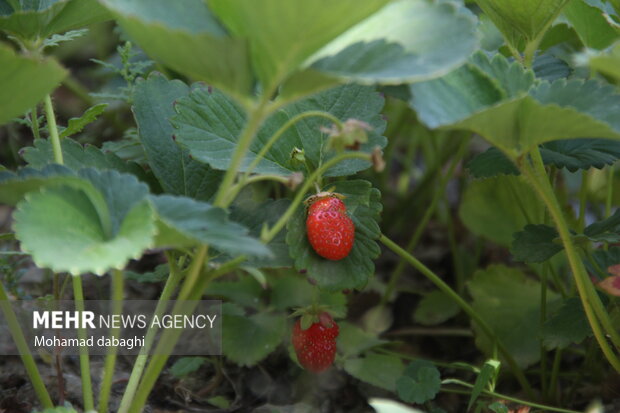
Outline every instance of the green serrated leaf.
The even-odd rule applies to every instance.
[[[467,168],[473,177],[478,178],[488,178],[500,175],[519,175],[520,173],[516,166],[499,150],[496,148],[492,147],[484,152],[477,155],[467,163]]]
[[[459,210],[459,215],[466,226],[474,233],[485,237],[501,245],[509,246],[512,242],[514,233],[520,230],[529,222],[536,217],[540,217],[544,210],[544,206],[530,187],[521,177],[509,176],[499,176],[490,179],[473,181],[466,188]]]
[[[177,114],[172,120],[177,129],[174,133],[177,141],[187,148],[194,158],[210,165],[215,169],[224,170],[228,168],[246,120],[244,110],[221,92],[207,88],[200,88],[193,91],[186,97],[179,99],[176,106]],[[286,122],[295,116],[307,111],[326,111],[344,122],[351,117],[367,123],[373,128],[366,143],[361,145],[360,150],[370,153],[376,146],[385,147],[386,139],[380,135],[386,126],[380,114],[384,101],[372,87],[351,84],[327,90],[285,107],[266,120],[258,132],[243,160],[239,170],[245,171],[273,134]],[[314,117],[301,120],[285,132],[260,161],[254,170],[255,173],[286,175],[305,170],[305,166],[295,163],[291,158],[291,154],[295,148],[302,149],[308,162],[315,167],[336,155],[335,151],[328,151],[328,136],[320,130],[322,126],[330,126],[332,123],[322,118]],[[371,166],[370,162],[359,160],[348,160],[338,164],[326,172],[326,176],[339,176],[350,175]]]
[[[550,53],[545,53],[536,57],[533,63],[532,67],[537,79],[544,80],[551,82],[560,79],[569,77],[573,70],[566,62]]]
[[[176,377],[181,378],[186,376],[198,370],[207,360],[205,357],[182,357],[177,360],[170,368],[170,373]]]
[[[375,240],[379,238],[380,232],[377,222],[382,206],[380,202],[380,194],[368,181],[357,180],[336,182],[333,186],[334,191],[345,196],[344,202],[347,208],[348,213],[355,225],[355,239],[353,247],[349,255],[338,262],[325,259],[316,254],[307,240],[305,221],[306,215],[304,208],[299,207],[295,214],[287,224],[288,233],[286,240],[289,246],[289,251],[295,262],[295,268],[306,272],[308,277],[316,281],[319,287],[332,291],[346,289],[363,288],[374,273],[374,259],[378,257],[380,250]]]
[[[272,90],[289,75],[301,66],[303,62],[318,50],[346,30],[378,10],[388,2],[384,0],[368,0],[362,3],[355,0],[340,0],[336,2],[328,0],[316,0],[311,2],[280,0],[267,0],[258,4],[252,1],[242,0],[218,0],[209,2],[209,6],[227,27],[233,35],[249,43],[253,68],[265,90]]]
[[[66,71],[53,59],[38,59],[17,55],[11,48],[4,44],[0,44],[0,78],[3,86],[0,90],[0,125],[8,122],[35,106],[43,97],[51,92],[66,75]]]
[[[477,271],[468,285],[469,292],[473,298],[472,308],[482,317],[519,365],[525,367],[538,361],[540,357],[540,301],[540,283],[527,278],[520,270],[499,265],[493,265],[484,270]],[[476,345],[487,354],[493,355],[493,345],[474,322],[474,328],[476,332]],[[547,290],[547,311],[552,312],[561,304],[557,293]]]
[[[159,246],[186,247],[201,244],[209,244],[217,249],[232,255],[269,256],[270,252],[268,248],[258,240],[248,235],[248,229],[237,223],[230,221],[225,210],[214,207],[207,203],[194,200],[190,198],[167,195],[150,196],[151,202],[157,215],[158,234],[155,243]]]
[[[354,377],[367,383],[392,392],[396,391],[396,385],[398,378],[403,375],[404,367],[400,359],[397,357],[385,355],[371,354],[364,358],[357,358],[349,359],[344,362],[344,367],[345,371]]]
[[[61,43],[71,41],[87,34],[89,29],[81,29],[79,30],[72,30],[67,32],[63,34],[54,34],[48,38],[43,41],[42,48],[55,47],[60,45]]]
[[[76,171],[85,168],[94,168],[102,170],[113,170],[134,175],[144,182],[148,182],[149,178],[145,171],[136,163],[124,161],[112,153],[106,153],[99,149],[91,145],[82,146],[81,144],[71,139],[67,138],[61,141],[61,147],[63,152],[64,166]],[[34,147],[24,147],[20,152],[22,156],[29,166],[39,169],[51,164],[55,163],[52,145],[50,141],[45,139],[39,139],[34,141]]]
[[[314,299],[312,290],[309,286],[308,281],[293,270],[279,276],[270,278],[269,282],[271,289],[270,298],[270,302],[273,307],[278,310],[286,310],[292,308],[308,307],[312,304]],[[331,311],[341,317],[346,317],[347,305],[347,301],[345,295],[340,291],[335,292],[323,291],[319,291],[318,304],[328,306]]]
[[[247,227],[250,231],[250,235],[259,238],[261,230],[265,224],[271,226],[284,214],[290,203],[288,199],[282,199],[274,201],[270,200],[260,204],[250,199],[242,199],[235,202],[231,208],[231,219]],[[262,268],[267,268],[288,267],[292,266],[292,261],[288,252],[288,247],[285,242],[286,232],[284,229],[270,242],[266,245],[272,253],[271,257],[260,258],[256,257],[249,260],[243,264]]]
[[[115,141],[107,141],[102,144],[101,150],[106,153],[112,153],[117,156],[122,160],[135,162],[141,165],[145,165],[148,163],[143,146],[136,134],[132,133],[137,130],[134,128],[130,128],[122,139]]]
[[[419,119],[432,128],[467,129],[479,134],[512,158],[529,151],[539,145],[552,140],[590,137],[620,139],[620,122],[615,115],[615,108],[620,106],[620,95],[610,86],[594,80],[584,81],[576,80],[566,81],[562,79],[552,83],[544,82],[537,84],[527,91],[523,90],[517,95],[508,98],[497,95],[498,85],[506,93],[516,85],[522,85],[527,73],[515,66],[515,75],[497,74],[484,69],[485,65],[499,68],[506,59],[498,55],[491,60],[479,53],[472,58],[473,65],[467,65],[440,79],[411,85],[412,95],[411,105],[418,113]],[[480,70],[486,70],[482,76]]]
[[[263,289],[259,283],[252,277],[245,276],[233,281],[215,281],[210,283],[205,293],[210,296],[217,297],[221,297],[243,306],[253,308],[258,308],[261,302],[261,297],[263,293]]]
[[[585,139],[558,140],[546,143],[540,146],[540,152],[545,165],[552,165],[558,168],[565,168],[572,172],[594,168],[601,169],[607,165],[613,165],[620,157],[620,142],[604,139]],[[478,155],[469,162],[467,167],[475,178],[486,178],[503,174],[518,175],[519,171],[513,163],[497,148],[491,148]]]
[[[521,49],[528,43],[532,43],[541,36],[550,24],[558,15],[566,4],[568,0],[520,0],[518,3],[511,0],[475,0],[487,16],[489,16],[504,36],[507,42],[511,44],[514,49]]]
[[[203,201],[209,200],[214,194],[217,189],[222,176],[222,172],[212,170],[208,165],[191,159],[187,151],[180,148],[172,139],[173,129],[169,120],[175,113],[172,103],[189,93],[189,87],[177,80],[169,81],[160,74],[154,74],[145,80],[138,80],[135,87],[133,112],[137,123],[142,143],[150,166],[165,192],[174,195],[183,195]]]
[[[592,252],[592,258],[594,261],[594,263],[590,262],[590,260],[584,260],[584,263],[590,273],[595,274],[599,274],[599,276],[613,275],[608,271],[609,267],[616,266],[614,265],[620,264],[620,247],[616,246],[612,246],[607,250],[598,249]],[[604,274],[600,274],[601,270],[607,272]]]
[[[61,0],[41,1],[19,0],[20,10],[14,12],[0,13],[0,29],[8,32],[22,39],[33,39],[40,38],[44,39],[55,33],[62,33],[98,22],[104,21],[110,18],[109,13],[95,0]]]
[[[403,374],[397,381],[396,386],[397,393],[401,400],[410,403],[422,404],[435,398],[441,387],[441,380],[440,373],[436,367],[430,362],[425,360],[416,360],[408,365]]]
[[[589,225],[584,229],[584,234],[593,241],[598,242],[616,243],[620,241],[620,207],[609,217],[605,219]]]
[[[36,193],[29,193],[16,208],[14,230],[23,250],[30,253],[38,266],[60,272],[66,271],[76,276],[88,272],[101,275],[110,269],[122,269],[130,259],[139,258],[144,250],[152,245],[156,229],[151,205],[146,199],[148,188],[133,176],[110,171],[82,170],[80,175],[87,184],[81,189],[75,186],[49,186]]]
[[[386,126],[386,121],[381,114],[384,104],[384,98],[372,87],[349,84],[331,89],[311,96],[286,107],[282,110],[289,118],[311,110],[318,110],[327,112],[344,122],[349,119],[354,119],[364,122],[372,128],[368,132],[368,141],[360,145],[358,150],[370,153],[378,146],[383,149],[387,143],[387,139],[382,136]],[[328,126],[332,123],[320,118],[313,117],[304,119],[296,123],[295,130],[301,144],[300,148],[304,150],[305,158],[313,167],[317,168],[322,164],[337,155],[334,151],[328,151],[328,139],[325,133],[319,133],[322,126]],[[346,160],[329,169],[323,176],[348,176],[371,167],[371,163],[363,160]]]
[[[607,4],[600,2],[596,5],[594,2],[581,0],[570,0],[563,11],[564,15],[571,24],[581,40],[586,47],[600,50],[608,47],[616,40],[620,37],[620,25],[614,22],[608,13],[616,14],[611,6],[606,10]]]
[[[438,325],[448,320],[457,315],[460,311],[459,307],[450,296],[440,291],[434,291],[425,295],[416,308],[414,314],[414,319],[417,323],[425,325]]]
[[[307,63],[311,68],[336,77],[363,83],[398,84],[426,80],[439,76],[460,65],[475,50],[477,43],[474,33],[475,17],[469,12],[449,2],[397,1],[388,5],[361,23],[350,29],[309,59]],[[443,43],[444,36],[456,39],[449,44]],[[384,28],[389,25],[390,29],[387,33]]]
[[[547,320],[544,325],[542,333],[543,343],[547,349],[564,348],[574,343],[579,343],[592,334],[592,332],[582,304],[578,297],[573,297],[563,301],[560,308],[555,311]]]
[[[266,313],[260,313],[249,316],[228,314],[224,313],[223,317],[222,348],[225,356],[235,363],[244,366],[250,366],[254,365],[263,359],[275,349],[284,338],[285,330],[285,316]]]
[[[98,104],[87,109],[81,117],[77,118],[71,118],[68,122],[68,126],[60,133],[60,137],[63,138],[71,136],[82,131],[85,126],[95,121],[105,110],[108,105],[105,103],[101,103],[103,104]]]
[[[129,2],[122,0],[102,0],[102,4],[114,14],[119,24],[140,46],[149,56],[193,80],[202,80],[226,91],[243,101],[251,94],[252,80],[247,44],[243,40],[230,37],[213,15],[206,3],[201,0],[182,0],[171,3],[167,0],[138,0]]]
[[[527,225],[520,231],[514,234],[514,240],[511,247],[511,252],[516,260],[525,262],[540,263],[548,260],[563,249],[562,243],[554,242],[558,239],[558,234],[555,228],[542,224],[536,225]]]
[[[0,172],[0,202],[10,205],[15,205],[23,199],[28,192],[35,191],[47,185],[54,185],[71,184],[82,187],[88,184],[76,176],[75,172],[61,165],[53,164],[55,165],[49,165],[39,170],[30,167],[22,168],[15,173],[6,170]]]
[[[540,150],[545,165],[553,165],[559,168],[565,168],[572,172],[594,168],[601,169],[607,165],[613,165],[620,157],[620,142],[613,141],[605,139],[574,139],[570,140],[561,140],[549,142],[541,146]]]
[[[169,276],[169,272],[170,272],[168,264],[161,264],[156,267],[153,271],[144,273],[138,273],[131,271],[125,271],[124,274],[125,278],[129,280],[133,280],[142,283],[156,283],[165,281]]]

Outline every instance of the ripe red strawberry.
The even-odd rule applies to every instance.
[[[315,373],[319,373],[326,370],[333,364],[336,352],[336,339],[339,333],[339,328],[328,312],[324,312],[319,315],[318,321],[311,324],[309,328],[303,330],[301,326],[301,318],[297,320],[293,327],[292,338],[292,343],[296,353],[299,363],[305,368]]]
[[[342,201],[337,197],[331,194],[321,195],[311,198],[306,223],[307,236],[310,243],[317,254],[329,260],[339,260],[348,256],[353,246],[355,234],[355,227],[353,222],[346,212],[346,207]]]

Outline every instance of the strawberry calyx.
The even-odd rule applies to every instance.
[[[318,323],[327,328],[332,328],[335,323],[333,318],[337,313],[328,306],[315,304],[307,307],[298,308],[288,317],[295,318],[300,317],[301,330],[306,330],[314,324]]]
[[[306,205],[306,207],[309,207],[316,202],[322,199],[329,198],[336,198],[340,200],[343,200],[347,197],[343,195],[335,192],[326,191],[322,191],[310,196],[304,201],[304,205]]]

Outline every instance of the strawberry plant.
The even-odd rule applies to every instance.
[[[245,411],[510,412],[514,411],[595,412],[617,411],[619,400],[614,389],[620,381],[620,192],[615,165],[620,157],[620,3],[613,0],[363,0],[177,0],[56,0],[50,1],[0,0],[0,138],[7,143],[0,151],[0,256],[0,351],[13,347],[23,363],[17,368],[10,357],[0,357],[0,412],[141,412],[150,409]],[[94,346],[80,345],[75,359],[58,352],[34,351],[18,303],[58,306],[66,299],[78,314],[87,314],[90,303],[103,298],[114,315],[127,315],[141,299],[155,301],[151,316],[192,318],[206,299],[219,300],[221,334],[206,339],[198,353],[175,353],[183,340],[182,329],[149,325],[136,352],[127,357],[118,346],[110,346],[99,364]],[[18,396],[27,379],[35,393],[30,399]],[[121,327],[111,327],[104,339],[122,339]],[[87,340],[88,327],[75,325],[76,339]]]

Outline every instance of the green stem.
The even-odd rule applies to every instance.
[[[233,200],[228,200],[228,193],[237,175],[238,170],[249,147],[264,118],[267,114],[267,101],[262,101],[257,107],[250,111],[250,116],[238,140],[237,145],[223,179],[214,200],[214,205],[220,207],[225,207]]]
[[[422,263],[387,237],[382,234],[378,240],[425,276],[447,295],[475,322],[483,333],[492,342],[496,343],[497,347],[518,381],[529,397],[533,397],[533,391],[523,372],[519,367],[510,353],[481,316],[462,298],[448,285],[438,276]]]
[[[546,32],[562,11],[563,7],[567,4],[569,0],[563,0],[561,5],[557,6],[555,13],[549,17],[545,25],[539,32],[535,39],[531,41],[527,42],[524,52],[524,56],[523,63],[526,68],[531,68],[534,60],[535,54],[540,44],[543,39]]]
[[[35,360],[31,353],[18,320],[14,312],[3,284],[0,281],[0,306],[7,321],[8,327],[14,341],[19,351],[21,359],[30,380],[40,402],[44,408],[53,408],[54,406],[52,401],[38,370]]]
[[[264,145],[247,169],[244,176],[246,180],[259,163],[264,157],[270,149],[291,126],[303,119],[311,117],[322,117],[331,121],[340,127],[342,127],[342,122],[336,117],[327,112],[321,111],[308,111],[297,115],[290,119],[276,131]]]
[[[307,192],[311,189],[318,177],[319,177],[330,168],[343,160],[352,159],[361,159],[371,161],[371,158],[369,154],[360,152],[346,152],[335,157],[326,162],[313,172],[305,181],[286,211],[272,227],[261,235],[261,240],[266,243],[272,240],[285,225],[292,216],[297,208],[302,202]]]
[[[153,345],[158,329],[157,327],[149,327],[145,339],[145,344],[140,350],[133,367],[129,380],[119,407],[118,413],[127,413],[134,397],[148,359],[148,355]],[[170,252],[166,252],[167,257],[170,269],[170,274],[165,284],[155,310],[154,317],[161,317],[169,300],[176,289],[183,275],[181,269],[184,259],[177,265],[176,260]]]
[[[214,206],[226,208],[233,200],[230,196],[230,192],[236,178],[238,170],[245,155],[264,118],[270,113],[269,95],[264,95],[261,101],[253,107],[248,108],[250,115],[238,141],[229,166],[215,196]],[[178,338],[178,334],[170,338],[168,342],[160,341],[155,353],[146,369],[144,377],[137,390],[129,408],[130,412],[137,412],[142,408],[157,378]],[[184,281],[177,302],[185,300],[194,293],[206,260],[208,249],[208,245],[201,245],[195,255],[187,277]],[[164,337],[170,336],[165,331]],[[176,304],[173,312],[177,309]]]
[[[89,411],[94,410],[94,405],[89,356],[88,347],[84,346],[80,346],[79,351],[80,369],[84,407],[84,411]],[[85,311],[82,281],[80,276],[73,276],[72,280],[76,310],[81,313]],[[80,325],[78,329],[78,338],[81,340],[86,340],[87,333],[85,327]]]
[[[52,103],[50,95],[46,95],[44,99],[44,103],[45,113],[53,151],[54,157],[55,162],[59,164],[64,164],[63,157],[59,135],[54,112]]]
[[[208,245],[203,245],[199,247],[199,248],[193,259],[192,265],[184,282],[179,293],[177,300],[180,301],[187,300],[191,294],[195,287],[201,273],[203,269],[208,252]]]
[[[509,401],[523,405],[529,406],[544,411],[563,413],[581,413],[577,411],[554,407],[531,402],[521,399],[516,398],[489,390],[483,389],[481,393],[494,398]],[[454,379],[443,380],[443,384],[454,384],[473,389],[475,385]],[[441,391],[463,394],[469,394],[472,392],[464,392],[454,389],[442,387]]]
[[[521,166],[522,173],[527,177],[533,187],[545,204],[555,224],[563,244],[575,280],[575,284],[591,327],[598,343],[605,356],[615,369],[620,372],[620,361],[608,344],[604,332],[601,328],[601,324],[617,346],[620,341],[616,342],[618,333],[614,330],[608,315],[590,281],[580,258],[572,241],[571,235],[559,204],[547,177],[539,150],[535,148],[531,153],[532,162],[531,166],[524,162]]]
[[[104,362],[104,371],[98,400],[99,404],[99,413],[108,413],[108,408],[109,398],[112,386],[117,356],[117,347],[112,346],[109,349]],[[122,270],[116,269],[112,271],[112,315],[121,315],[123,306],[124,279]],[[120,333],[120,328],[112,328],[109,335],[113,338],[118,338]]]
[[[139,392],[126,403],[132,403],[124,410],[119,409],[118,413],[135,412],[139,412],[146,401],[148,395],[159,375],[169,357],[169,355],[179,336],[175,330],[166,330],[162,336],[151,361],[144,376],[145,378],[140,385]],[[185,303],[182,311],[188,313],[192,312],[210,282],[214,280],[220,276],[230,272],[247,258],[244,256],[239,256],[210,271],[204,276],[200,277],[195,287],[191,292],[188,298],[189,304]],[[179,304],[173,310],[173,314],[179,313]]]
[[[271,181],[278,182],[285,185],[289,184],[290,180],[290,177],[286,176],[271,174],[261,174],[257,175],[251,176],[247,178],[243,177],[238,182],[234,184],[229,192],[226,201],[231,201],[235,199],[238,194],[246,185],[262,181]]]
[[[540,306],[539,331],[544,331],[544,325],[546,321],[547,303],[547,294],[548,272],[548,266],[551,265],[547,262],[543,264],[541,272],[541,283]],[[541,371],[540,375],[542,387],[541,390],[543,394],[547,394],[546,384],[547,386],[547,353],[544,345],[541,339],[540,345]]]
[[[146,371],[129,409],[129,412],[134,413],[140,412],[144,405],[153,387],[165,365],[173,349],[182,333],[182,329],[166,329],[162,335],[155,349]],[[190,292],[185,299],[178,298],[172,311],[173,316],[179,314],[187,315],[192,313],[198,304],[204,290],[213,278],[213,274],[202,274],[202,267],[200,267],[198,275],[203,275],[200,289],[195,286]]]
[[[303,119],[311,117],[322,117],[332,121],[340,127],[342,127],[342,122],[336,117],[326,112],[320,111],[308,111],[297,115],[290,119],[274,133],[252,161],[237,184],[233,186],[227,195],[226,201],[231,203],[244,186],[250,183],[265,180],[271,180],[286,184],[288,183],[288,177],[273,175],[261,175],[254,177],[250,176],[258,164],[265,156],[269,150],[283,135],[291,126]]]
[[[526,68],[530,68],[531,69],[534,59],[536,52],[538,48],[539,41],[532,41],[527,44],[524,51],[523,64]]]
[[[558,379],[559,375],[560,365],[561,363],[562,349],[556,349],[552,369],[551,374],[550,383],[548,387],[548,393],[550,400],[559,401],[556,400]]]
[[[145,404],[149,394],[175,345],[182,331],[177,329],[172,329],[164,332],[158,344],[150,361],[129,408],[128,412],[139,412]],[[202,245],[194,257],[188,274],[184,282],[172,312],[173,315],[181,313],[186,315],[192,313],[197,304],[195,301],[188,301],[197,291],[196,285],[200,280],[200,276],[203,271],[208,249],[208,245]]]
[[[451,163],[447,172],[440,180],[438,188],[434,191],[432,200],[429,206],[426,210],[422,218],[405,249],[410,254],[413,252],[419,241],[430,220],[435,213],[439,202],[445,194],[447,185],[452,177],[456,167],[464,155],[469,139],[465,139],[458,149],[456,154]],[[389,300],[406,266],[406,261],[401,259],[392,273],[389,280],[385,291],[381,300],[381,305],[385,305]]]
[[[31,113],[31,128],[35,139],[40,139],[40,135],[38,118],[37,105],[36,105],[32,108]]]

